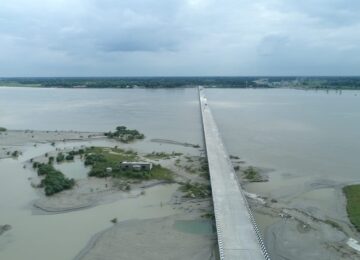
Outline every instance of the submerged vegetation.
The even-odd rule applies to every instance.
[[[40,187],[44,187],[45,193],[48,197],[49,196],[67,189],[71,189],[75,184],[75,180],[67,178],[63,173],[55,169],[52,165],[48,164],[41,164],[36,167],[38,167],[38,171],[37,172],[39,176],[45,176],[45,177],[41,182]]]
[[[166,159],[170,159],[175,157],[183,155],[181,154],[183,153],[171,152],[173,153],[157,152],[151,152],[153,153],[146,154],[145,157],[149,159],[155,160]]]
[[[105,137],[106,136],[109,138],[117,139],[122,142],[127,143],[137,140],[140,140],[145,138],[144,134],[140,133],[138,130],[132,129],[127,129],[127,127],[123,126],[117,126],[115,132],[109,132],[105,133]]]
[[[187,182],[181,186],[180,189],[181,191],[185,193],[185,197],[192,198],[206,198],[210,196],[211,194],[211,185],[196,183]]]
[[[350,185],[343,188],[343,191],[346,197],[347,201],[346,209],[347,209],[348,216],[351,222],[359,232],[360,230],[360,186],[359,184],[357,185]]]
[[[264,180],[259,172],[255,168],[250,166],[245,170],[244,171],[244,177],[248,180],[252,182],[263,182]]]

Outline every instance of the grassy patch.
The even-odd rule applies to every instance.
[[[164,159],[170,159],[174,157],[181,156],[182,154],[183,153],[178,153],[174,152],[170,153],[160,152],[154,152],[147,154],[143,157],[145,157],[149,159],[155,160]]]
[[[172,181],[173,179],[173,174],[170,170],[159,165],[153,165],[153,167],[151,171],[150,171],[152,180],[153,179],[164,180]]]
[[[345,195],[347,200],[347,204],[346,208],[347,210],[348,216],[351,222],[359,232],[360,230],[360,185],[350,185],[343,188],[343,191]]]
[[[210,185],[203,184],[197,183],[193,183],[187,182],[180,187],[180,190],[186,194],[185,197],[192,198],[205,198],[210,196],[211,194],[211,189]]]
[[[250,166],[250,167],[247,168],[244,172],[244,177],[248,180],[252,182],[260,182],[262,181],[262,177],[261,176],[257,170]]]

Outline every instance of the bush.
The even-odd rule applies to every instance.
[[[74,160],[74,155],[69,154],[64,158],[68,161]]]
[[[106,170],[100,169],[92,169],[89,173],[88,175],[91,177],[97,177],[101,178],[108,177],[110,176],[110,172],[109,174]]]
[[[52,156],[51,155],[48,159],[48,164],[52,164],[54,162],[55,158]]]
[[[85,162],[83,163],[87,166],[89,165],[93,165],[97,162],[105,162],[106,160],[104,155],[100,154],[87,154],[85,158]]]
[[[53,166],[48,164],[41,164],[38,168],[38,175],[41,175],[39,176],[45,175],[45,177],[41,182],[41,187],[45,187],[45,193],[48,197],[49,196],[62,191],[66,189],[70,189],[75,185],[75,181],[76,180],[67,178],[63,173],[53,168]]]
[[[38,164],[38,170],[37,172],[39,176],[41,176],[46,175],[46,174],[55,170],[51,165],[47,164]]]
[[[64,161],[65,159],[65,158],[64,154],[60,152],[57,156],[56,159],[56,160],[58,163]]]

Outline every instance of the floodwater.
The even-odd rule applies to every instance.
[[[55,130],[100,131],[114,130],[116,126],[122,125],[137,129],[145,134],[149,138],[176,139],[183,142],[198,143],[201,137],[200,115],[198,111],[197,89],[156,89],[152,90],[138,89],[126,89],[122,90],[114,89],[69,89],[7,88],[0,88],[0,123],[10,129]]]
[[[360,91],[347,91],[337,92],[293,90],[286,89],[256,90],[219,90],[215,89],[208,91],[208,99],[228,150],[232,154],[238,155],[248,164],[273,170],[270,174],[270,183],[248,185],[250,191],[273,197],[291,200],[290,194],[298,196],[305,190],[312,190],[316,188],[327,188],[342,183],[360,182],[360,166],[358,162],[360,151]]]
[[[360,165],[358,161],[360,153],[360,91],[310,91],[287,89],[207,89],[206,94],[226,146],[230,154],[237,155],[249,165],[269,169],[270,182],[246,185],[248,191],[280,200],[290,207],[311,209],[313,214],[342,220],[346,218],[339,189],[343,184],[360,182]],[[202,130],[196,89],[162,89],[154,90],[134,89],[128,90],[106,89],[50,89],[0,88],[0,125],[12,129],[108,131],[121,124],[145,132],[146,140],[137,144],[150,151],[154,147],[166,150],[182,150],[181,146],[162,145],[149,142],[153,137],[197,144],[202,144]],[[23,169],[20,161],[8,159],[0,161],[0,224],[11,224],[14,228],[0,237],[0,259],[23,259],[30,255],[32,259],[55,259],[55,253],[50,257],[50,252],[64,251],[62,259],[71,259],[86,243],[93,234],[109,226],[109,220],[115,216],[119,217],[129,211],[145,217],[157,216],[155,211],[146,212],[137,208],[129,201],[118,202],[83,211],[54,215],[33,216],[29,207],[31,201],[38,197],[26,179],[31,175],[28,169]],[[159,202],[159,196],[168,196],[172,187],[156,188],[141,199],[145,206],[148,195],[150,200]],[[23,156],[24,160],[51,150],[51,146],[44,145],[33,149],[29,147]],[[264,233],[273,222],[271,218],[257,214],[256,217]],[[171,210],[165,209],[163,215],[170,214]],[[70,170],[78,166],[71,165]]]
[[[88,167],[84,166],[84,161],[76,158],[74,161],[59,163],[55,163],[54,166],[57,170],[61,171],[66,176],[69,178],[72,178],[76,180],[87,178],[88,174],[90,170],[90,167]]]
[[[288,173],[290,177],[296,175],[326,178],[331,175],[331,179],[351,182],[360,170],[360,166],[357,162],[360,151],[360,91],[349,91],[335,92],[294,90],[282,89],[258,90],[215,90],[207,91],[209,101],[229,152],[237,154],[245,160],[254,164]]]
[[[172,193],[177,190],[178,185],[169,185],[152,187],[147,190],[146,195],[136,198],[122,199],[118,201],[83,210],[50,215],[32,215],[31,203],[38,197],[35,190],[30,185],[28,179],[34,173],[29,169],[24,169],[19,161],[12,159],[4,159],[0,161],[1,170],[0,175],[0,223],[5,223],[10,224],[13,228],[5,233],[0,238],[0,259],[12,260],[25,259],[36,259],[40,260],[51,259],[58,260],[73,259],[82,248],[84,248],[92,236],[101,231],[111,226],[110,220],[116,217],[118,221],[128,220],[134,218],[138,219],[164,217],[177,213],[166,203],[166,199],[170,198]]]
[[[198,219],[200,220],[176,220],[174,224],[174,228],[182,232],[200,235],[209,235],[214,234],[215,230],[214,223],[210,220]]]

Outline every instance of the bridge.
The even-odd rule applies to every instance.
[[[199,95],[202,119],[204,135],[212,189],[212,194],[215,216],[219,250],[221,260],[269,260],[270,258],[263,243],[262,238],[242,190],[237,181],[234,169],[227,152],[224,146],[218,129],[206,99],[203,88],[199,87]]]

